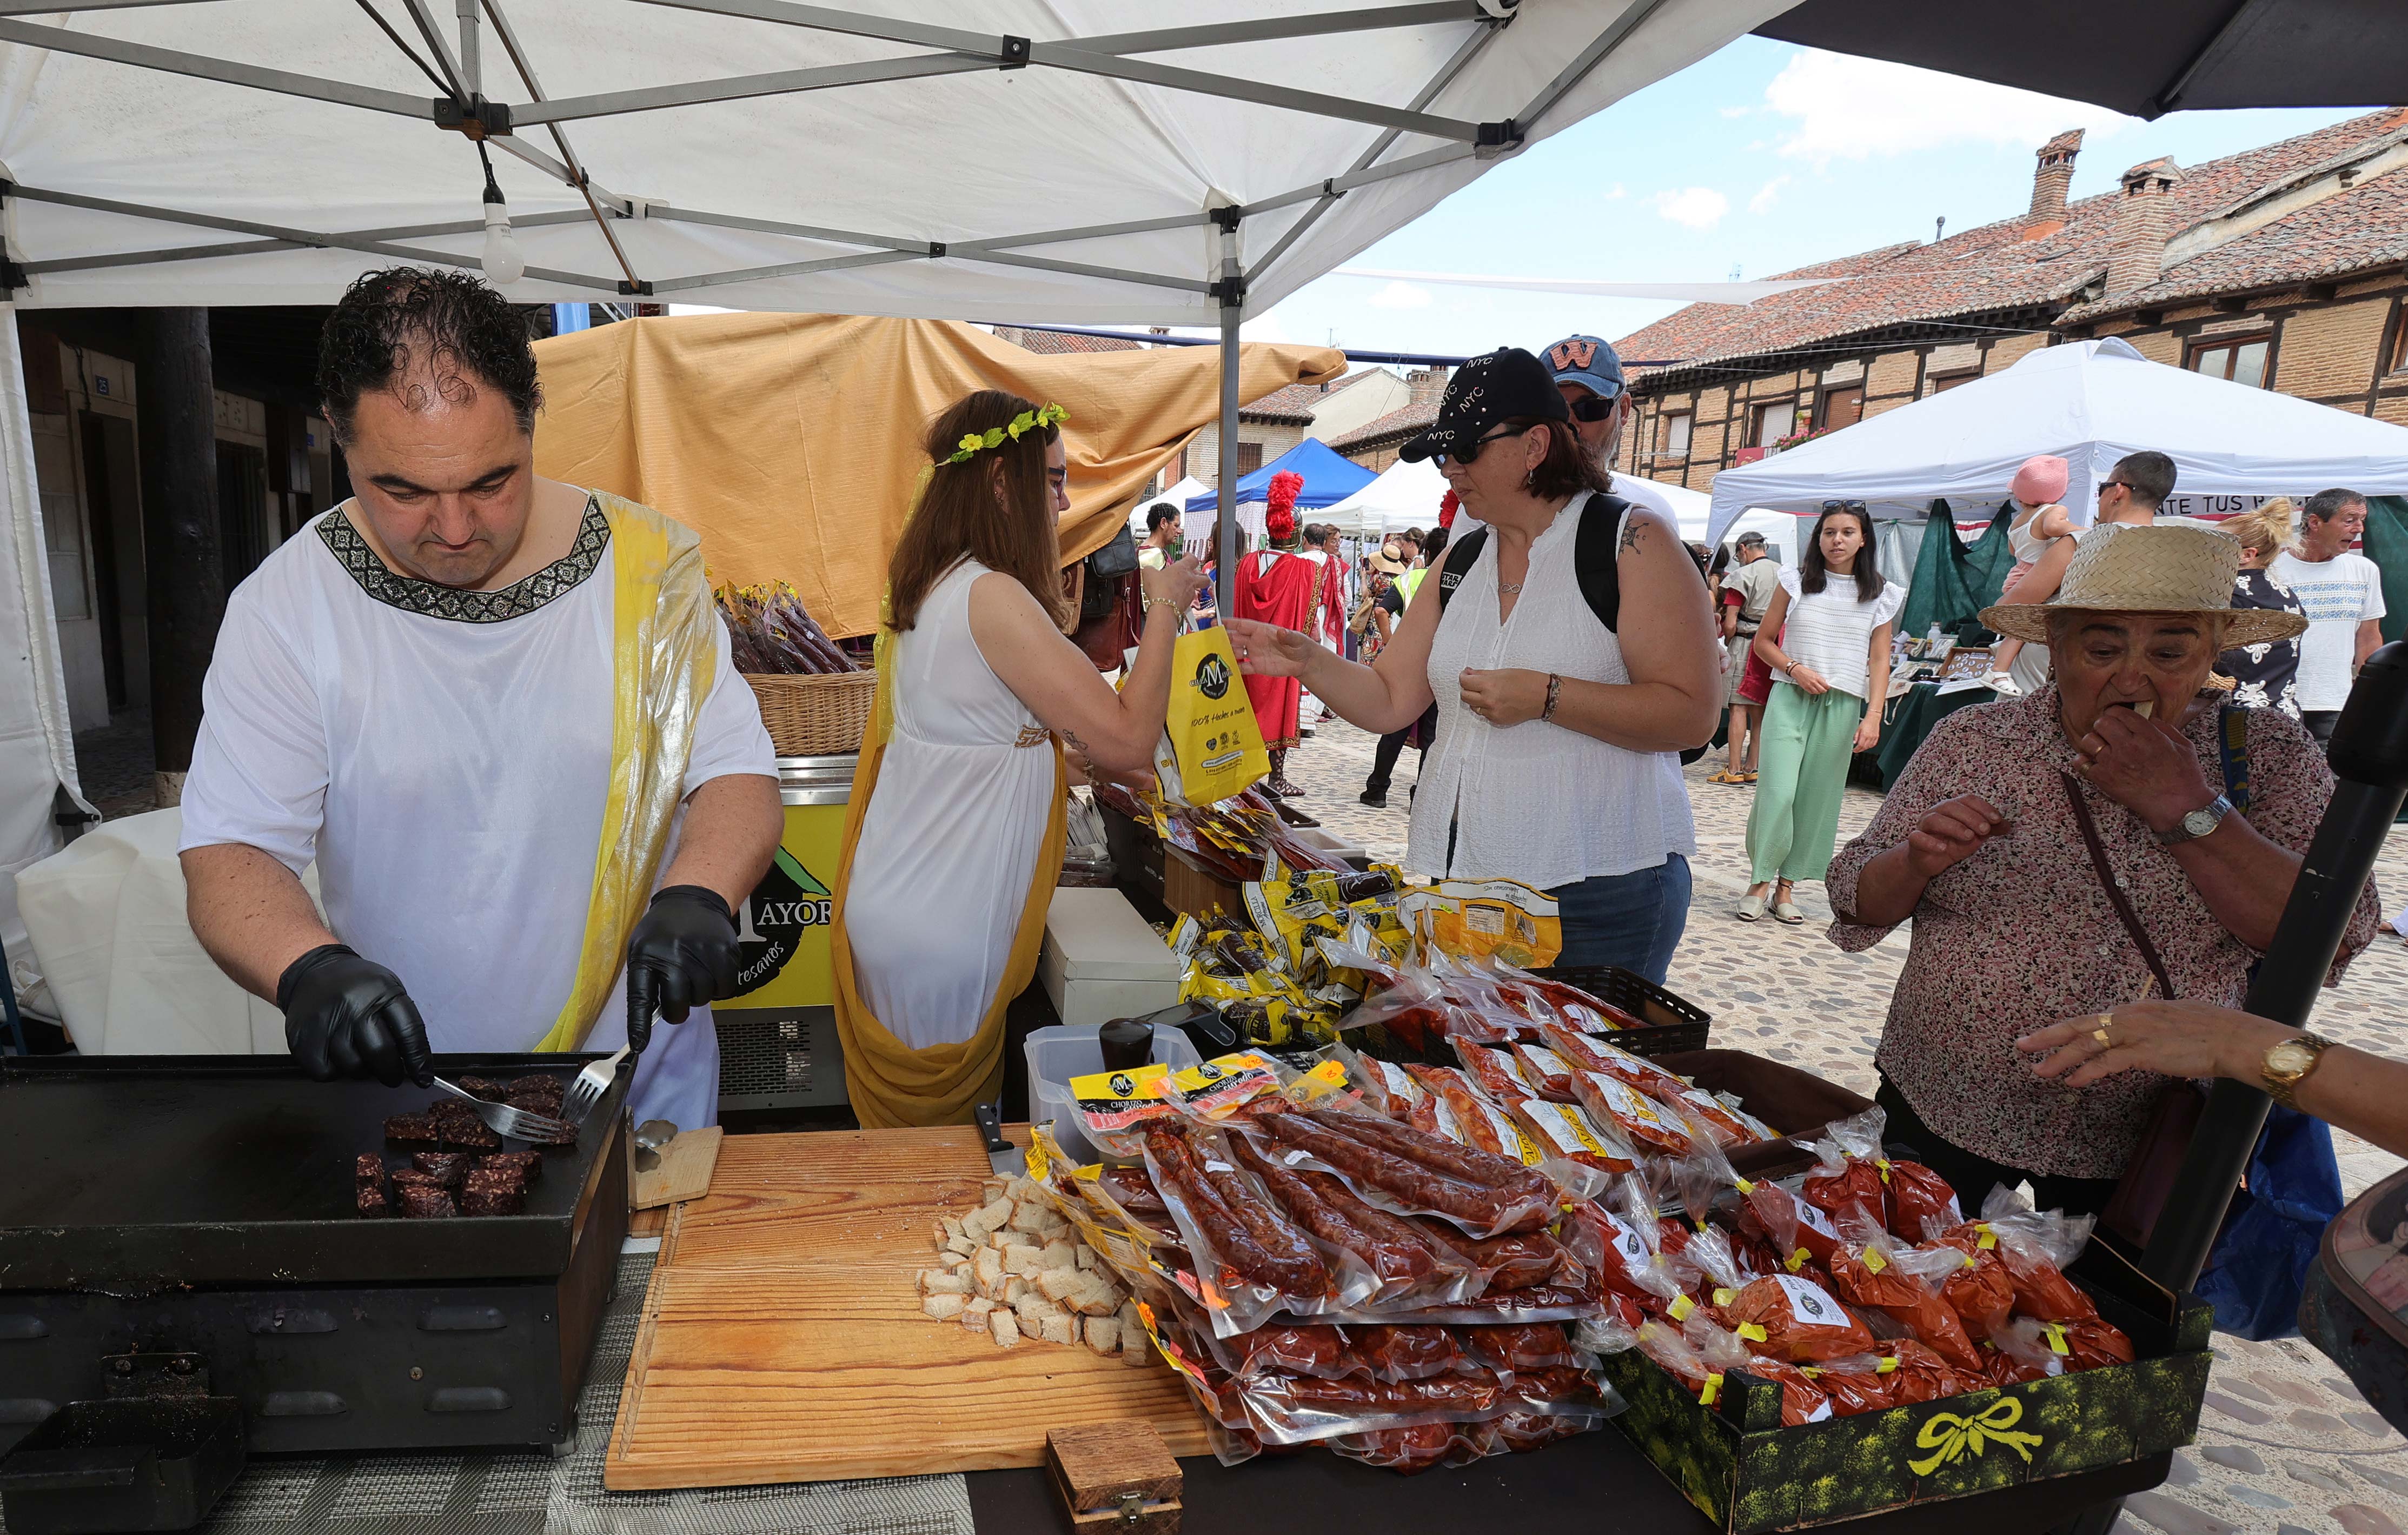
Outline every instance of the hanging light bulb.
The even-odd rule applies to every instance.
[[[497,286],[509,286],[523,279],[527,265],[509,222],[506,201],[494,176],[492,165],[480,142],[478,151],[484,160],[483,218],[485,232],[480,266],[488,280]]]

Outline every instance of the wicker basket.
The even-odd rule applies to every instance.
[[[754,693],[776,753],[781,757],[827,755],[856,753],[860,749],[871,713],[876,681],[873,670],[837,674],[742,674]]]

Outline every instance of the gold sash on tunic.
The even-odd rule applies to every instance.
[[[853,1111],[864,1128],[969,1124],[975,1105],[998,1098],[1004,1072],[1005,1012],[1035,974],[1053,888],[1059,876],[1067,838],[1067,776],[1059,743],[1051,744],[1055,768],[1053,804],[998,990],[969,1040],[914,1051],[896,1038],[870,1011],[857,983],[845,922],[851,868],[892,727],[895,635],[882,627],[877,640],[877,681],[873,714],[853,779],[838,870],[831,939],[835,1012]]]
[[[682,790],[698,713],[711,687],[716,662],[715,633],[720,622],[707,581],[698,537],[694,531],[638,503],[598,490],[594,494],[609,525],[614,596],[612,761],[583,938],[572,990],[551,1030],[532,1047],[538,1052],[571,1052],[582,1047],[624,966],[630,934],[649,901]]]

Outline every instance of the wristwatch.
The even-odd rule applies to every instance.
[[[2312,1032],[2304,1032],[2271,1046],[2261,1061],[2261,1079],[2266,1092],[2275,1102],[2287,1109],[2296,1109],[2294,1096],[2297,1086],[2315,1069],[2324,1052],[2334,1042]]]
[[[2229,798],[2220,794],[2208,804],[2186,813],[2173,828],[2154,833],[2159,846],[2171,847],[2211,835],[2234,808]]]

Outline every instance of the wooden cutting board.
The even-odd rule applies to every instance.
[[[659,1164],[650,1169],[636,1169],[630,1209],[642,1210],[700,1198],[708,1193],[724,1134],[719,1126],[681,1132],[658,1150]],[[631,1155],[639,1156],[631,1145]]]
[[[938,1215],[973,1209],[990,1168],[973,1129],[962,1127],[729,1137],[724,1143],[707,1198],[670,1207],[606,1464],[604,1484],[612,1491],[730,1485],[1041,1466],[1048,1428],[1134,1418],[1152,1423],[1176,1456],[1210,1453],[1201,1419],[1178,1378],[1159,1360],[1139,1368],[1083,1350],[1025,1340],[1013,1350],[922,1314],[914,1276],[934,1262],[929,1227]]]

